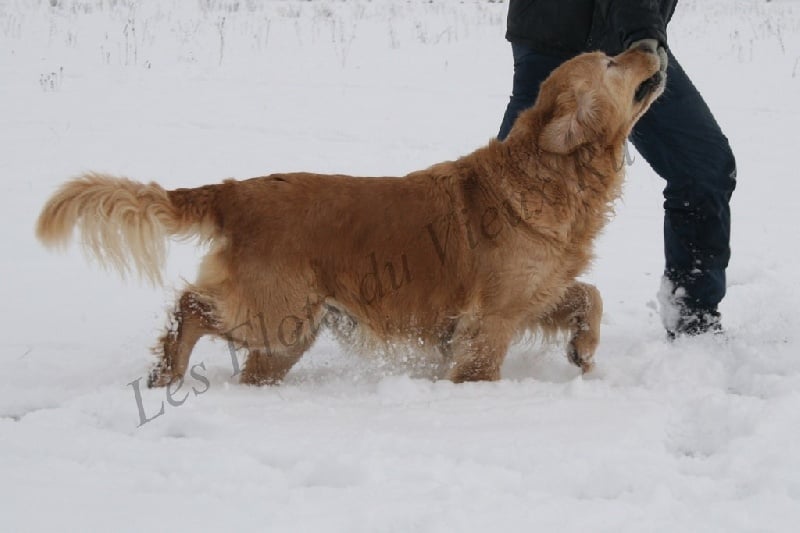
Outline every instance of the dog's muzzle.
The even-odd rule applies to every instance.
[[[649,95],[661,87],[665,80],[665,74],[659,71],[652,76],[640,84],[636,90],[634,97],[637,103],[642,101]]]

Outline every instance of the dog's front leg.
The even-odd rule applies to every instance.
[[[567,288],[563,297],[556,307],[540,319],[539,325],[547,332],[567,331],[571,334],[567,349],[567,354],[569,361],[581,368],[584,373],[590,371],[593,367],[593,357],[599,341],[600,333],[600,325],[603,309],[602,299],[598,290],[595,286],[580,282],[575,282]]]
[[[500,379],[500,368],[502,364],[512,337],[513,331],[507,321],[490,317],[461,318],[448,344],[446,356],[450,355],[451,359],[447,379],[457,383],[469,381],[494,381]]]

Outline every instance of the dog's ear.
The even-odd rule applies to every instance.
[[[546,151],[561,154],[567,154],[572,152],[582,145],[592,141],[595,136],[594,132],[597,112],[597,101],[595,93],[589,90],[573,91],[559,94],[551,120],[544,125],[539,137],[539,147]]]

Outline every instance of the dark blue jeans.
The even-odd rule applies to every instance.
[[[670,51],[665,92],[639,121],[632,132],[630,140],[655,171],[666,181],[664,210],[665,277],[670,280],[675,288],[681,287],[686,291],[682,301],[689,310],[714,311],[726,292],[726,270],[730,256],[730,215],[729,202],[736,183],[736,166],[734,156],[727,140],[705,102],[674,56]],[[526,46],[513,44],[514,77],[512,94],[498,136],[502,140],[507,136],[518,114],[535,102],[541,82],[566,59],[538,54]]]

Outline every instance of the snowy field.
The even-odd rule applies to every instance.
[[[582,377],[556,347],[525,343],[512,348],[500,382],[458,385],[428,380],[413,364],[350,356],[324,337],[279,388],[251,388],[238,385],[226,344],[202,341],[192,358],[199,374],[172,396],[142,386],[151,361],[149,353],[182,278],[192,279],[201,251],[185,244],[172,246],[165,290],[127,282],[85,261],[77,248],[60,255],[47,253],[33,238],[34,221],[45,199],[62,180],[89,169],[180,187],[291,170],[396,176],[467,153],[495,135],[509,94],[512,70],[510,48],[503,38],[506,4],[497,2],[178,0],[0,0],[0,365],[0,531],[593,531],[800,531],[800,352],[798,214],[800,210],[800,1],[683,0],[670,27],[671,46],[708,100],[736,150],[740,182],[733,201],[733,256],[723,314],[728,340],[697,339],[666,343],[655,303],[661,268],[662,182],[639,157],[631,167],[618,213],[597,244],[597,261],[584,278],[598,285],[607,303],[595,372]]]

